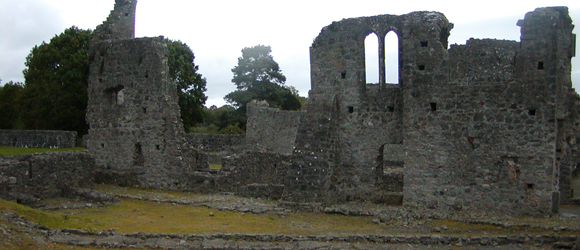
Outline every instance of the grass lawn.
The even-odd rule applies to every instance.
[[[104,207],[96,207],[81,209],[69,209],[49,211],[41,211],[0,199],[0,211],[9,211],[26,217],[30,220],[52,228],[75,228],[90,231],[99,231],[113,229],[118,232],[127,233],[139,232],[154,233],[205,234],[223,233],[309,235],[412,235],[417,234],[478,236],[487,235],[520,235],[525,232],[532,235],[554,233],[553,230],[523,226],[508,228],[493,225],[463,222],[443,219],[425,220],[420,226],[402,227],[396,223],[378,224],[372,222],[373,217],[347,216],[334,214],[295,212],[283,213],[268,212],[261,214],[244,213],[237,211],[224,211],[203,206],[184,205],[171,203],[162,203],[126,198],[122,198],[120,203]],[[133,188],[125,188],[107,185],[97,185],[97,189],[106,192],[140,197],[159,198],[179,201],[184,200],[203,202],[217,197],[205,195]],[[20,235],[18,230],[12,230],[13,234],[4,241],[0,240],[0,249],[98,249],[96,248],[76,248],[54,244],[39,246],[25,235]],[[528,225],[546,226],[551,224],[576,228],[577,219],[573,219],[568,223],[558,219],[524,217],[512,219],[514,223],[523,222]],[[13,227],[0,217],[0,239],[2,231]],[[576,229],[557,233],[559,234],[579,235],[579,231]],[[435,232],[431,229],[445,227],[445,232]],[[239,198],[232,196],[223,201],[234,201]]]
[[[56,152],[77,151],[81,151],[85,148],[76,147],[78,148],[59,148],[55,149],[47,148],[26,148],[14,147],[0,146],[0,156],[5,156],[22,155],[38,153],[49,152]]]
[[[231,233],[263,234],[312,235],[323,235],[332,234],[337,235],[375,233],[384,233],[382,226],[371,223],[372,218],[366,217],[350,217],[339,215],[300,213],[290,213],[286,215],[266,214],[257,214],[229,211],[222,211],[210,208],[166,203],[159,203],[127,199],[121,199],[122,203],[107,207],[73,210],[60,210],[61,216],[76,224],[86,222],[85,230],[107,230],[113,228],[118,232],[129,233],[138,232],[161,233],[198,234]]]

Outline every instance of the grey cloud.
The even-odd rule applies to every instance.
[[[47,41],[56,34],[63,31],[62,22],[54,8],[39,0],[24,0],[12,1],[0,1],[0,51],[2,51],[0,58],[0,75],[3,83],[10,81],[16,81],[23,82],[23,77],[21,72],[24,68],[24,61],[33,46],[41,44],[43,41]]]

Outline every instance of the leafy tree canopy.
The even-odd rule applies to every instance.
[[[282,73],[278,64],[271,55],[271,46],[258,45],[253,47],[247,47],[242,50],[242,57],[238,58],[238,65],[232,69],[233,75],[232,82],[236,85],[237,90],[225,96],[225,100],[237,107],[241,112],[245,113],[247,103],[253,100],[267,101],[270,106],[280,108],[284,110],[298,110],[301,106],[298,96],[294,93],[291,88],[285,86],[286,78]]]
[[[24,129],[30,129],[71,130],[76,131],[80,134],[85,134],[88,128],[84,118],[87,104],[87,90],[89,66],[87,53],[92,30],[83,30],[73,26],[62,33],[52,38],[48,44],[44,42],[39,46],[35,46],[27,57],[25,63],[27,67],[24,71],[25,84],[18,101],[21,121]]]
[[[204,105],[207,98],[204,93],[206,90],[206,79],[201,76],[198,72],[198,66],[194,64],[194,54],[187,44],[177,41],[166,39],[165,41],[167,45],[169,57],[168,62],[170,76],[177,87],[181,116],[187,133],[195,124],[203,122],[204,110]]]
[[[0,129],[16,129],[18,126],[18,117],[19,117],[17,108],[16,101],[23,87],[21,83],[15,83],[11,81],[0,87]]]

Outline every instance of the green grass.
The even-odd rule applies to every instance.
[[[210,164],[209,167],[211,169],[221,169],[222,167],[222,165],[220,164]]]
[[[366,217],[351,217],[339,215],[303,213],[290,213],[286,215],[245,213],[184,205],[176,205],[168,203],[159,203],[127,199],[121,199],[122,203],[106,207],[88,209],[68,210],[59,211],[67,217],[69,221],[90,221],[85,227],[92,230],[105,230],[113,228],[118,232],[129,233],[138,232],[161,233],[200,234],[227,233],[263,234],[311,235],[326,235],[330,234],[341,235],[380,233],[384,232],[382,226],[371,223],[372,218]]]
[[[226,233],[260,234],[311,235],[408,235],[421,234],[470,236],[475,235],[519,235],[523,233],[536,234],[554,233],[553,230],[523,226],[508,228],[486,224],[477,224],[444,219],[438,220],[426,220],[419,226],[403,227],[397,219],[387,225],[372,223],[373,217],[344,216],[335,214],[292,212],[284,214],[271,213],[256,214],[233,211],[223,211],[203,206],[184,205],[168,203],[160,203],[126,198],[122,198],[120,203],[105,207],[96,207],[80,209],[70,209],[51,211],[41,211],[0,199],[0,211],[8,211],[26,217],[30,220],[52,228],[75,228],[90,231],[97,231],[113,229],[118,232],[127,233],[139,232],[156,233],[203,234]],[[223,202],[234,201],[240,197],[230,196],[215,196],[134,188],[128,188],[106,185],[97,185],[96,189],[105,192],[148,198],[157,198],[180,201],[194,201],[201,204],[217,199]],[[23,234],[20,238],[0,241],[0,249],[68,249],[55,244],[53,248],[38,247]],[[577,225],[577,220],[572,220],[567,224],[560,219],[536,218],[524,217],[511,219],[511,224],[534,225],[557,225],[566,226]],[[575,230],[557,233],[578,236],[580,232]],[[0,228],[11,228],[9,224],[4,224],[0,216]],[[432,229],[445,228],[436,232]],[[96,248],[77,248],[81,249],[98,249]],[[24,248],[18,248],[21,244]]]
[[[25,217],[34,222],[53,228],[76,228],[91,231],[96,231],[114,229],[119,232],[128,233],[137,232],[162,233],[201,234],[226,233],[266,234],[279,233],[293,235],[323,235],[332,234],[339,235],[373,233],[383,232],[382,226],[371,223],[371,217],[351,217],[339,215],[303,213],[290,213],[286,215],[266,214],[257,214],[218,210],[210,208],[135,200],[131,199],[121,199],[122,203],[105,207],[98,207],[87,209],[73,209],[53,211],[41,211],[0,199],[0,211],[9,211]]]
[[[78,148],[60,148],[56,149],[46,148],[26,148],[14,147],[0,146],[0,156],[5,156],[22,155],[38,153],[49,152],[56,152],[77,151],[81,151],[85,148],[76,147]]]
[[[63,216],[53,212],[42,211],[25,206],[12,202],[0,199],[0,211],[6,211],[14,213],[25,217],[30,220],[49,227],[54,228],[82,228],[90,221],[76,220],[69,220],[67,216]]]

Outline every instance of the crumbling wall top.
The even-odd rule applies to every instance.
[[[137,0],[116,0],[115,6],[106,21],[105,21],[94,30],[92,42],[107,40],[111,40],[130,39],[135,38],[135,21]]]
[[[420,32],[430,31],[431,32],[438,32],[442,30],[450,31],[453,27],[453,23],[449,23],[448,19],[441,12],[425,11],[418,11],[403,15],[381,15],[366,17],[349,18],[334,22],[322,29],[319,35],[315,40],[311,47],[316,47],[319,43],[323,43],[330,34],[335,33],[349,33],[351,37],[358,40],[363,39],[369,34],[373,32],[380,36],[385,36],[388,32],[393,31],[397,33],[402,32],[405,26],[425,27]],[[331,41],[335,43],[340,41]]]

